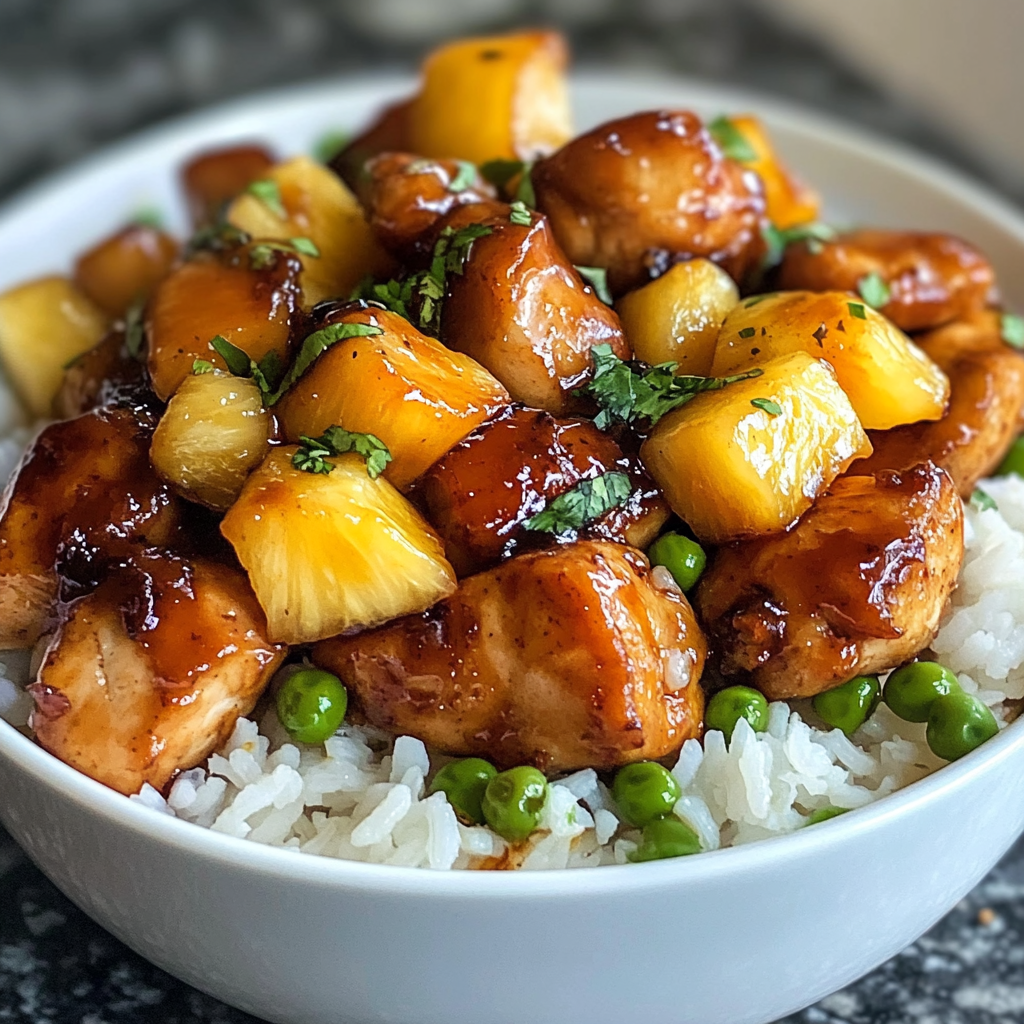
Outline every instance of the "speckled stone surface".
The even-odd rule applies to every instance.
[[[675,70],[775,93],[839,115],[920,146],[971,171],[970,155],[810,43],[735,0],[203,0],[0,0],[0,196],[71,159],[145,124],[252,89],[378,66],[409,66],[434,39],[445,34],[537,20],[567,28],[579,61],[592,66],[624,65]],[[0,830],[0,1022],[23,1024],[242,1024],[255,1019],[191,990],[136,956],[79,912],[29,864],[9,837]],[[870,976],[784,1022],[788,1024],[1016,1024],[1024,1020],[1024,841],[977,889],[925,937]]]

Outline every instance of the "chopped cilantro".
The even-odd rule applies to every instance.
[[[296,382],[322,353],[337,342],[350,338],[371,336],[382,334],[383,330],[379,327],[371,325],[354,323],[331,324],[309,335],[305,338],[295,359],[276,387],[265,396],[265,404],[269,406],[276,404],[287,390]]]
[[[158,230],[162,229],[165,225],[166,221],[163,212],[158,208],[154,206],[141,207],[132,214],[130,221],[132,225],[147,227]]]
[[[519,160],[495,159],[481,164],[480,175],[488,182],[499,188],[503,188],[513,179],[531,165]]]
[[[886,305],[891,300],[891,290],[881,275],[876,272],[871,272],[860,279],[858,283],[858,292],[866,304],[877,310]]]
[[[319,249],[313,241],[307,237],[303,236],[288,239],[291,245],[297,253],[314,258],[319,258],[321,254]]]
[[[520,200],[516,200],[511,205],[511,211],[509,217],[511,223],[520,226],[528,226],[532,223],[532,218],[529,210],[524,202]]]
[[[326,132],[313,144],[312,151],[315,158],[322,163],[328,163],[346,147],[350,139],[349,133],[339,129],[335,129]]]
[[[757,161],[758,154],[746,137],[727,116],[723,115],[708,124],[708,130],[726,157],[742,163],[751,163]]]
[[[548,502],[542,511],[524,522],[525,528],[532,531],[546,532],[558,535],[579,530],[587,524],[599,518],[612,509],[625,503],[632,492],[632,484],[627,474],[613,471],[605,473],[591,480],[583,480],[572,488]]]
[[[996,502],[986,491],[979,487],[973,491],[971,498],[971,503],[980,511],[990,510],[999,508]]]
[[[756,332],[755,327],[747,327],[739,330],[739,337],[744,339],[748,339],[754,336]]]
[[[613,300],[607,284],[607,269],[600,267],[581,266],[577,265],[575,268],[584,279],[590,284],[598,298],[606,304],[611,305]]]
[[[216,367],[209,361],[201,359],[194,359],[192,367],[192,375],[202,375],[212,373]]]
[[[867,319],[864,304],[853,302],[848,302],[847,305],[850,313],[853,317],[864,320]]]
[[[245,377],[251,377],[251,366],[253,362],[250,357],[245,351],[229,342],[224,336],[218,334],[209,341],[210,346],[224,361],[229,372],[236,376]]]
[[[781,415],[783,411],[781,406],[773,400],[759,397],[751,400],[751,405],[768,413],[773,416],[777,416]]]
[[[245,232],[226,222],[221,222],[198,230],[194,233],[186,244],[184,255],[186,259],[191,258],[196,252],[204,250],[221,251],[246,244],[250,241],[250,236]]]
[[[806,242],[809,250],[814,254],[821,253],[821,242],[833,239],[836,233],[832,227],[819,223],[810,223],[787,229],[781,229],[769,224],[762,230],[762,236],[766,244],[766,253],[762,262],[762,270],[766,271],[776,266],[781,262],[787,246],[801,241]]]
[[[369,477],[376,480],[393,458],[387,446],[376,435],[348,431],[340,426],[335,425],[328,428],[321,436],[316,438],[300,435],[301,445],[293,456],[292,463],[297,469],[314,474],[329,474],[336,467],[326,461],[327,457],[353,452],[364,458]]]
[[[456,194],[464,191],[474,184],[476,177],[476,169],[475,165],[467,161],[460,160],[458,163],[458,171],[448,185],[448,191]]]
[[[734,382],[761,376],[764,370],[757,368],[729,377],[675,376],[677,363],[669,362],[650,367],[621,360],[607,343],[591,348],[594,370],[592,381],[576,393],[588,395],[596,401],[600,410],[594,421],[598,428],[604,430],[618,423],[627,424],[646,419],[652,425],[669,412],[683,405],[702,392],[720,389]]]
[[[1004,313],[1001,318],[1001,336],[1006,343],[1017,349],[1024,349],[1024,318],[1013,313]]]
[[[261,202],[277,217],[281,219],[287,219],[287,212],[284,207],[278,183],[272,179],[260,179],[250,183],[246,191],[254,196]]]

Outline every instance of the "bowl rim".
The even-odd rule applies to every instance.
[[[425,898],[443,895],[480,899],[584,898],[601,892],[635,893],[671,885],[709,883],[733,873],[816,853],[880,828],[893,818],[928,806],[994,770],[1024,746],[1024,716],[970,754],[877,801],[814,827],[696,856],[639,865],[609,865],[596,869],[490,872],[399,867],[303,854],[293,849],[263,845],[197,826],[129,799],[60,761],[0,718],[0,756],[84,810],[100,816],[106,823],[214,862],[284,880]],[[784,101],[705,81],[666,74],[599,72],[585,69],[573,75],[573,90],[583,92],[622,88],[664,96],[664,103],[717,104],[729,110],[752,109],[773,125],[815,137],[835,149],[855,149],[887,170],[916,176],[1014,237],[1024,252],[1024,214],[962,173],[905,145]],[[383,73],[335,77],[323,81],[263,91],[162,122],[127,137],[15,194],[0,206],[0,233],[34,204],[43,204],[86,175],[103,173],[110,165],[138,158],[153,145],[181,143],[228,120],[272,106],[287,109],[345,94],[351,99],[363,92],[374,104],[409,89],[412,76]]]

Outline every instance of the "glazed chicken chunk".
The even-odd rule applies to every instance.
[[[46,651],[37,681],[29,688],[37,704],[31,721],[40,745],[74,767],[125,795],[137,792],[145,782],[162,790],[178,771],[195,766],[226,741],[240,715],[249,714],[285,652],[266,638],[265,620],[242,572],[228,566],[199,560],[187,562],[166,552],[149,551],[107,578],[95,591],[68,604]]]
[[[946,415],[938,421],[911,424],[887,431],[870,431],[874,452],[869,459],[854,464],[851,473],[871,473],[884,469],[902,471],[927,458],[948,471],[963,498],[970,497],[978,481],[994,472],[1024,425],[1024,357],[1002,341],[999,314],[988,310],[916,338],[917,345],[948,375],[952,389]]]
[[[539,209],[549,217],[554,234],[574,264],[607,268],[610,287],[616,295],[657,276],[676,261],[698,257],[712,259],[739,281],[754,268],[764,249],[760,231],[765,208],[762,183],[756,174],[724,156],[698,117],[688,111],[660,111],[641,113],[607,123],[576,138],[534,167],[531,175]]]
[[[314,648],[314,662],[340,675],[348,686],[359,715],[375,726],[413,735],[450,754],[483,756],[502,766],[530,763],[549,771],[613,767],[638,760],[671,755],[686,739],[700,735],[704,697],[699,682],[705,656],[705,643],[686,598],[636,551],[608,542],[581,542],[515,558],[498,568],[463,581],[456,593],[426,612],[359,635],[323,641]]]
[[[807,697],[831,688],[858,675],[880,671],[905,662],[930,644],[959,573],[964,553],[962,504],[950,476],[928,462],[903,473],[840,477],[788,533],[720,548],[699,586],[695,604],[708,632],[714,661],[722,677],[732,682],[749,681],[771,699]]]

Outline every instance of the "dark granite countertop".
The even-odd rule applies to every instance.
[[[153,121],[253,89],[375,66],[410,66],[437,35],[524,22],[561,23],[569,32],[580,63],[656,67],[760,89],[812,105],[931,151],[976,173],[969,156],[912,112],[878,91],[812,43],[778,26],[740,0],[461,0],[291,0],[281,5],[254,0],[0,0],[0,196],[105,142]],[[0,830],[0,1021],[16,1024],[241,1024],[255,1019],[184,986],[132,953],[74,908],[28,861]],[[925,937],[862,981],[789,1019],[788,1024],[1010,1024],[1024,1020],[1024,840],[980,886]]]

